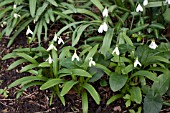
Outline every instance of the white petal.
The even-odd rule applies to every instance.
[[[108,27],[105,21],[103,24],[103,30],[106,32],[108,29]]]
[[[145,6],[148,4],[148,0],[144,0],[143,3],[144,7]]]
[[[154,49],[155,49],[159,46],[154,42],[156,41],[152,41],[150,45],[149,44],[149,48]]]
[[[49,60],[48,60],[50,64],[53,62],[53,61],[50,55],[49,56]]]
[[[103,33],[103,29],[104,31],[103,26],[104,25],[100,25],[99,29],[98,27],[98,32],[101,33]]]
[[[16,9],[17,5],[15,3],[13,6],[13,9]]]
[[[78,62],[79,60],[79,58],[76,52],[77,51],[75,51],[72,57],[72,61],[74,61],[75,58]]]
[[[28,28],[26,32],[26,35],[30,34],[34,34],[33,33],[28,25]]]
[[[14,18],[22,17],[19,15],[19,14],[14,13]]]
[[[89,65],[90,68],[93,64],[94,67],[96,65],[95,60],[94,62],[92,58],[90,58]]]
[[[58,38],[56,34],[56,32],[53,39],[55,42],[56,42]]]
[[[52,50],[53,49],[57,51],[57,48],[52,44],[51,43],[47,50],[48,51]]]
[[[103,17],[107,17],[108,15],[108,10],[109,9],[105,8],[102,13]]]
[[[136,12],[142,12],[143,10],[142,6],[139,4],[138,5],[136,9]]]
[[[118,47],[116,46],[112,53],[113,54],[117,53],[116,54],[116,55],[120,55],[120,53]]]
[[[141,64],[138,60],[138,59],[137,57],[134,63],[134,67],[137,67],[137,65],[142,66]]]
[[[59,44],[63,43],[64,45],[64,42],[60,36],[58,39],[58,44]]]

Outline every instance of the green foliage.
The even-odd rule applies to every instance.
[[[0,39],[5,35],[11,38],[7,46],[10,46],[20,33],[27,32],[30,28],[33,32],[30,31],[30,34],[26,34],[30,48],[22,48],[16,49],[11,53],[4,56],[1,60],[6,60],[12,58],[17,58],[17,60],[8,67],[8,70],[13,69],[20,65],[25,64],[19,72],[28,72],[28,75],[15,81],[7,87],[11,88],[21,84],[21,89],[18,91],[17,98],[19,98],[24,90],[29,87],[38,85],[42,91],[48,89],[52,90],[51,101],[53,97],[58,96],[64,106],[66,103],[64,97],[72,90],[82,98],[82,109],[84,113],[88,113],[88,105],[89,95],[93,98],[96,104],[100,104],[100,93],[98,93],[98,86],[94,86],[94,84],[100,83],[101,87],[108,87],[117,95],[113,95],[106,103],[108,105],[120,98],[124,98],[126,107],[129,107],[129,112],[133,113],[136,112],[140,113],[142,110],[141,103],[144,102],[143,107],[144,113],[156,113],[160,111],[163,105],[164,101],[162,97],[169,91],[170,87],[169,88],[170,79],[169,75],[170,61],[170,47],[169,40],[165,37],[168,30],[169,16],[169,9],[167,4],[163,1],[150,1],[146,6],[142,5],[143,1],[129,0],[114,0],[116,1],[108,0],[104,1],[100,0],[81,1],[77,0],[70,0],[65,2],[60,0],[47,0],[43,1],[33,0],[0,0],[0,23],[3,31],[0,34]],[[140,3],[144,11],[136,12],[136,6]],[[32,43],[38,43],[38,47],[30,47]],[[131,109],[136,107],[137,103],[139,106],[138,111]],[[104,14],[105,9],[108,9],[108,15]],[[42,43],[50,44],[48,48],[43,48],[47,46]],[[1,90],[2,95],[7,90]]]

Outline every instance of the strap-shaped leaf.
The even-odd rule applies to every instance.
[[[53,5],[57,7],[58,7],[58,5],[56,1],[54,0],[46,0],[49,2]]]
[[[2,58],[2,60],[6,60],[12,58],[16,58],[17,57],[16,53],[12,52],[13,53],[9,53]]]
[[[100,99],[101,101],[99,94],[98,93],[93,86],[87,83],[86,82],[83,86],[90,94],[95,101],[99,106],[100,103]]]
[[[36,64],[30,64],[24,67],[19,71],[22,72],[20,73],[25,72],[36,67],[38,67],[38,65]]]
[[[106,105],[107,104],[108,105],[118,99],[124,96],[121,94],[117,94],[113,96],[107,101]]]
[[[83,113],[88,113],[88,101],[87,92],[84,91],[82,94],[82,107]]]
[[[98,44],[94,46],[89,52],[85,59],[85,62],[88,62],[90,58],[94,56],[97,51],[99,45]]]
[[[20,59],[16,61],[11,64],[8,68],[8,70],[10,70],[25,62],[26,62],[28,61],[24,59]]]
[[[93,76],[86,71],[82,69],[71,69],[73,75],[84,76],[82,77],[87,77],[91,78]]]
[[[55,79],[51,79],[44,83],[40,88],[40,90],[44,90],[50,88],[54,86],[65,82],[65,80],[56,78]]]
[[[33,58],[27,54],[25,53],[16,53],[17,55],[21,57],[34,64],[38,64],[38,62]]]
[[[23,77],[15,81],[8,86],[8,88],[11,88],[23,83],[24,82],[29,80],[31,82],[36,80],[45,81],[48,79],[46,77],[34,76],[25,76],[27,77]]]
[[[53,64],[53,72],[55,77],[57,77],[58,67],[58,55],[56,51],[54,50],[52,50],[52,54]]]
[[[99,0],[91,0],[91,2],[95,5],[97,5],[95,6],[99,8],[98,9],[102,12],[104,8],[102,4],[101,4]]]
[[[72,80],[70,81],[69,81],[65,83],[63,89],[62,87],[61,94],[59,95],[63,96],[68,93],[71,88],[76,84],[79,82],[77,81]]]
[[[31,16],[34,17],[35,16],[36,6],[37,0],[29,0],[29,7]]]
[[[135,76],[144,76],[153,81],[158,81],[158,79],[156,75],[151,72],[143,70],[141,70],[133,74],[133,76],[131,76],[131,78]]]

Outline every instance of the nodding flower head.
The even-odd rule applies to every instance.
[[[88,60],[90,60],[89,63],[89,67],[93,66],[91,65],[95,66],[96,65],[95,60],[94,62],[92,57]]]
[[[57,48],[51,43],[47,50],[48,51],[52,50],[53,49],[57,51]]]
[[[143,9],[141,5],[139,3],[136,9],[136,12],[143,12]]]
[[[107,17],[108,15],[108,10],[109,9],[105,8],[102,13],[103,17]]]
[[[116,46],[112,53],[113,54],[120,55],[120,50],[119,52],[118,46]]]
[[[150,42],[149,48],[154,49],[155,49],[159,46],[155,43],[155,40],[152,40],[151,44]]]
[[[75,58],[78,62],[79,60],[79,58],[76,52],[77,51],[75,51],[72,57],[72,61],[74,61]]]
[[[141,64],[138,60],[138,59],[137,57],[134,63],[134,67],[137,67],[137,65],[142,66]]]

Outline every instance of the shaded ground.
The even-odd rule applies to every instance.
[[[40,91],[38,87],[32,87],[25,90],[22,96],[18,99],[16,99],[16,91],[20,88],[19,86],[9,90],[9,94],[7,99],[2,97],[4,96],[0,95],[0,113],[52,113],[78,113],[82,112],[81,105],[81,99],[79,96],[78,98],[76,94],[70,94],[65,96],[66,100],[66,106],[63,106],[58,98],[54,98],[53,102],[51,106],[49,104],[50,91],[48,90],[44,91]],[[7,43],[9,39],[7,38],[9,37],[4,37],[2,41],[0,41],[0,80],[2,80],[2,82],[0,85],[0,89],[5,87],[15,80],[21,77],[28,75],[27,73],[20,73],[17,71],[21,68],[19,67],[11,71],[7,71],[8,66],[13,62],[14,62],[14,59],[10,59],[5,61],[1,61],[1,58],[6,54],[12,51],[13,49],[21,47],[26,47],[27,43],[25,38],[22,38],[25,36],[20,36],[17,40],[10,48],[6,48]],[[118,100],[108,106],[106,106],[106,101],[113,95],[114,95],[112,91],[108,88],[98,87],[97,91],[99,92],[101,97],[101,101],[100,105],[96,105],[92,98],[91,98],[89,94],[89,113],[128,113],[128,109],[125,107],[123,99]],[[164,113],[168,113],[170,111],[170,107],[166,107],[160,112]],[[93,85],[96,86],[100,86],[97,84]]]

